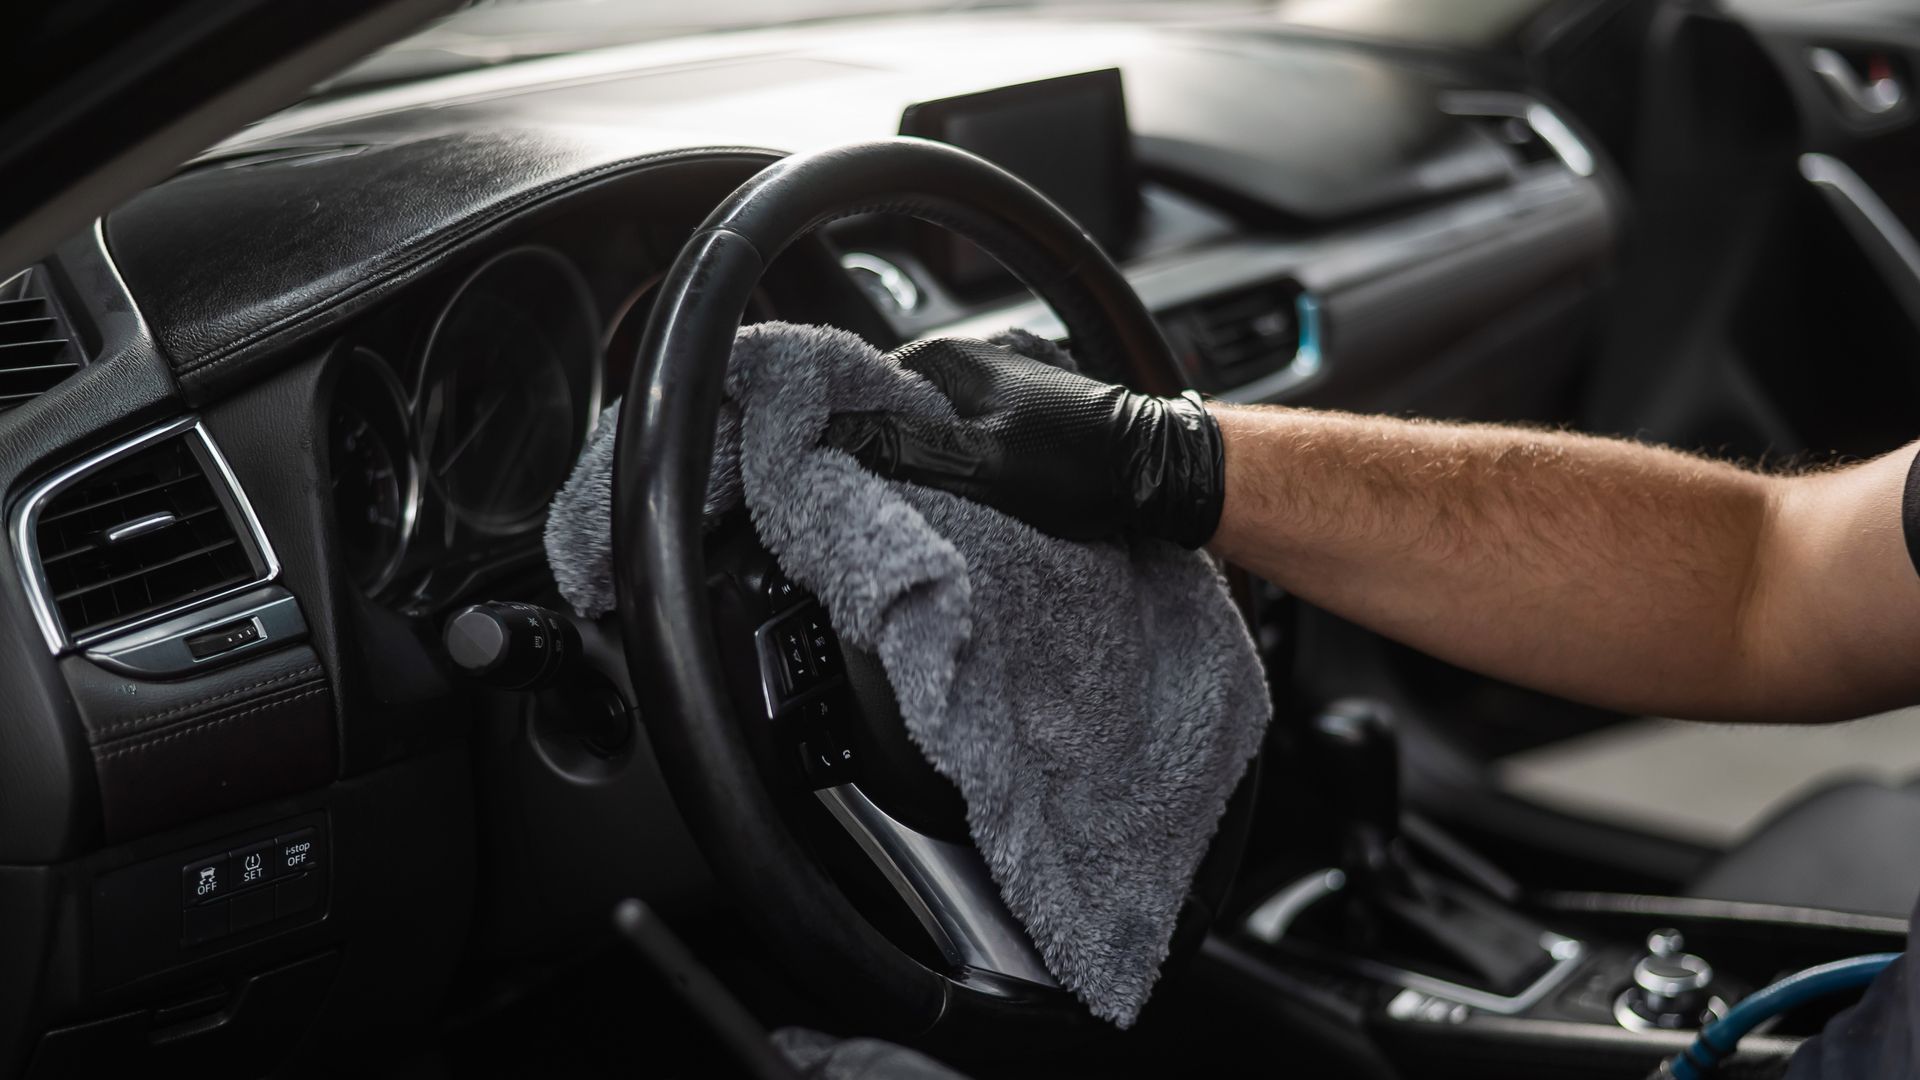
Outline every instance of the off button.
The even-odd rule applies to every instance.
[[[277,838],[274,850],[275,854],[274,877],[302,873],[317,867],[324,862],[325,852],[323,839],[316,829],[307,829]]]

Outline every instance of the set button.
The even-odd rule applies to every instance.
[[[258,843],[231,853],[232,868],[237,888],[243,889],[266,883],[274,877],[277,864],[274,841],[269,840]]]

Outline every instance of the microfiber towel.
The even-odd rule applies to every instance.
[[[953,417],[952,405],[928,382],[893,363],[857,336],[835,329],[771,323],[741,329],[729,367],[707,512],[716,515],[744,501],[759,535],[786,574],[820,598],[843,641],[878,654],[912,739],[964,798],[971,834],[1012,913],[1025,927],[1050,971],[1097,1015],[1125,1028],[1137,1018],[1160,971],[1184,898],[1230,795],[1261,740],[1270,710],[1261,664],[1219,572],[1206,556],[1157,541],[1078,543],[1053,538],[997,511],[941,491],[879,478],[819,439],[834,411],[872,410]],[[585,616],[611,611],[610,506],[613,415],[600,426],[550,513],[546,546],[563,594]],[[1015,332],[996,342],[1068,367],[1072,360],[1046,340]]]

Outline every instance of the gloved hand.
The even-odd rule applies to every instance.
[[[1089,379],[990,343],[957,338],[915,342],[896,351],[890,357],[931,382],[954,404],[958,420],[872,412],[837,414],[831,419],[825,439],[880,475],[946,490],[1013,515],[1049,534],[1072,540],[1093,540],[1124,534],[1158,537],[1195,549],[1210,540],[1219,523],[1224,491],[1224,451],[1218,425],[1191,390],[1177,398],[1157,398]]]

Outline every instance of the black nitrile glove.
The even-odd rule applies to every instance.
[[[1218,425],[1191,390],[1177,398],[1152,397],[1083,377],[991,343],[957,338],[916,342],[895,351],[890,357],[931,382],[954,404],[958,420],[869,412],[833,416],[824,441],[849,452],[878,475],[943,489],[1006,512],[1049,534],[1072,540],[1101,539],[1124,533],[1161,538],[1195,549],[1210,540],[1219,523],[1224,491],[1224,452]]]

